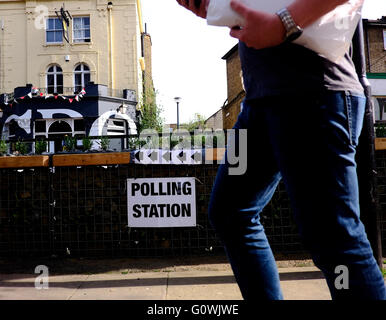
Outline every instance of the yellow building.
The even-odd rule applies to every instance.
[[[67,88],[85,85],[85,81],[91,80],[96,83],[105,85],[114,90],[133,89],[140,95],[142,88],[142,76],[140,60],[141,56],[141,41],[140,18],[137,0],[115,0],[111,2],[104,0],[74,1],[25,1],[12,0],[8,1],[0,1],[1,50],[0,73],[0,92],[11,92],[16,87],[31,83],[40,88],[46,88],[54,92],[57,86],[63,86],[65,93]],[[72,18],[68,31],[69,43],[62,39],[61,24],[56,14],[64,4]]]
[[[136,110],[144,88],[153,88],[151,73],[151,38],[143,29],[140,0],[91,0],[79,1],[69,0],[52,1],[46,0],[40,1],[0,0],[0,91],[4,115],[0,122],[1,132],[4,138],[11,139],[20,136],[27,139],[33,139],[41,135],[50,138],[50,126],[57,122],[66,124],[66,130],[62,129],[61,134],[97,136],[116,133],[127,134],[135,132]],[[48,102],[38,98],[36,91],[41,95],[60,95],[68,99]],[[35,119],[44,119],[46,132],[36,131]],[[74,97],[81,92],[86,88],[86,94],[82,102],[72,103]],[[75,128],[75,118],[85,122],[80,133]],[[119,130],[109,127],[109,122],[126,129]],[[13,101],[18,102],[17,108],[9,106]],[[63,10],[68,20],[68,27],[63,18]],[[25,97],[31,97],[30,101],[16,99]],[[19,127],[25,134],[17,134]],[[55,115],[55,109],[60,109],[59,115]],[[122,125],[115,119],[122,119]]]

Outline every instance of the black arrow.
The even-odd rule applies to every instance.
[[[135,154],[135,158],[139,161],[142,161],[144,158],[143,153],[144,152],[140,151]]]
[[[177,156],[177,157],[181,162],[186,161],[186,153],[185,155],[184,151],[181,151]]]

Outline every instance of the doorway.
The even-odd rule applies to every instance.
[[[70,124],[63,120],[58,120],[51,124],[48,131],[48,137],[51,141],[50,144],[50,150],[52,150],[53,149],[55,153],[61,151],[63,151],[63,145],[64,137],[67,135],[72,137],[72,132],[73,132],[71,127]]]

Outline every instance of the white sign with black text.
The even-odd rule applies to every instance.
[[[196,206],[195,183],[195,178],[187,178],[155,178],[149,179],[145,178],[135,179],[127,179],[128,224],[129,227],[143,228],[158,227],[196,227]]]

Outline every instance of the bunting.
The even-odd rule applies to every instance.
[[[47,94],[43,92],[41,92],[38,88],[34,87],[32,87],[31,92],[24,96],[13,98],[12,101],[3,103],[3,105],[12,107],[15,104],[19,104],[19,101],[24,100],[27,98],[32,99],[36,98],[36,97],[40,98],[49,99],[51,98],[58,99],[58,97],[62,98],[64,100],[68,100],[70,104],[71,102],[72,104],[75,99],[78,103],[82,97],[86,94],[86,92],[84,88],[77,94],[72,98],[67,97],[63,95],[53,94]]]

